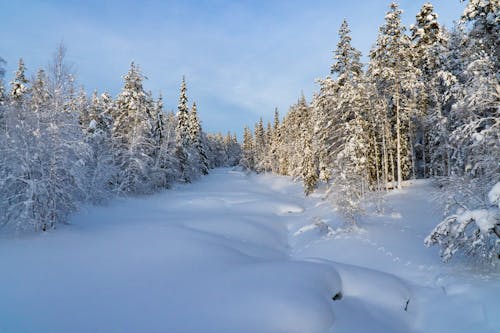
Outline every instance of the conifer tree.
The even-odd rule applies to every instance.
[[[265,154],[266,148],[265,131],[262,118],[255,124],[254,131],[254,143],[253,147],[254,151],[255,171],[260,172],[265,171],[265,164],[264,166]]]
[[[472,28],[470,32],[470,36],[474,44],[472,48],[482,50],[493,62],[495,71],[498,72],[500,69],[500,49],[499,45],[500,37],[500,5],[498,0],[469,0],[462,16],[462,22],[469,22],[472,24]]]
[[[245,126],[243,135],[242,156],[240,163],[244,168],[250,171],[254,170],[255,164],[255,159],[254,142],[252,133],[250,129],[246,126]]]
[[[433,124],[429,122],[432,113],[439,113],[441,107],[438,90],[439,89],[441,65],[440,53],[444,52],[446,43],[445,36],[440,25],[437,20],[438,16],[434,11],[432,4],[426,2],[416,16],[416,23],[411,26],[411,38],[413,42],[413,48],[415,55],[413,59],[415,67],[419,69],[419,78],[420,83],[417,89],[417,109],[414,113],[415,123],[415,132],[413,136],[413,155],[414,163],[421,160],[422,168],[416,171],[420,175],[425,177],[429,175],[430,151],[430,128]]]
[[[5,61],[1,56],[0,59],[0,106],[4,105],[6,101],[7,97],[5,92],[5,88],[4,81],[5,70],[4,66],[6,62]],[[0,113],[0,119],[1,117],[1,111]]]
[[[403,178],[410,176],[412,166],[411,162],[410,119],[410,115],[415,103],[415,92],[417,84],[418,69],[413,66],[411,43],[405,32],[405,28],[401,22],[401,11],[396,3],[392,3],[390,9],[385,18],[386,22],[380,29],[379,35],[375,46],[370,53],[370,75],[375,81],[379,92],[387,101],[387,111],[393,137],[394,145],[389,151],[391,168],[398,188],[400,188]]]
[[[28,93],[28,84],[29,82],[26,76],[25,72],[26,70],[24,62],[22,58],[19,59],[18,67],[13,80],[10,84],[11,88],[10,93],[10,100],[14,105],[18,106],[22,104],[26,94]]]
[[[176,133],[176,149],[175,154],[180,164],[181,177],[184,182],[190,182],[193,176],[191,170],[189,151],[190,150],[189,135],[189,114],[186,82],[184,76],[181,83],[180,95],[178,107],[178,111],[176,116],[177,120]]]
[[[189,117],[189,130],[190,128],[189,136],[190,144],[195,150],[197,156],[198,164],[197,168],[203,175],[207,175],[209,172],[209,164],[204,142],[203,133],[201,126],[200,120],[197,113],[197,108],[196,103],[193,103]]]
[[[115,154],[115,161],[119,170],[116,181],[116,190],[123,193],[134,192],[145,192],[149,191],[148,187],[150,168],[153,163],[152,155],[153,149],[152,127],[148,100],[142,84],[144,77],[139,68],[132,61],[129,71],[124,77],[124,86],[116,101],[116,118],[114,119],[112,131],[113,147]]]

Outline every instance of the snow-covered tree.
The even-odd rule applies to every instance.
[[[83,158],[87,152],[87,146],[84,142],[76,110],[67,108],[75,97],[69,93],[74,83],[65,61],[64,55],[57,52],[47,72],[40,70],[34,79],[29,90],[22,88],[28,84],[24,78],[24,64],[21,65],[12,86],[12,99],[16,101],[10,104],[6,112],[6,129],[8,135],[0,136],[1,143],[0,180],[1,224],[13,229],[38,231],[52,229],[59,223],[64,223],[68,215],[76,208],[77,204],[84,196],[84,189],[80,185],[85,182],[84,162]],[[59,76],[54,68],[62,69],[69,75]]]
[[[500,4],[498,0],[469,0],[461,19],[465,22],[470,22],[472,26],[470,33],[470,35],[473,41],[473,47],[485,52],[488,57],[494,62],[495,70],[497,73],[500,68],[500,49],[499,45],[500,35]]]
[[[250,129],[246,126],[245,126],[243,134],[242,157],[240,162],[241,166],[248,170],[254,170],[255,162],[255,157],[254,142],[252,133]]]
[[[266,151],[266,135],[264,127],[262,118],[260,118],[258,122],[255,124],[253,137],[254,139],[253,149],[254,151],[255,171],[260,172],[265,171],[265,164],[264,166]]]
[[[21,105],[23,102],[25,97],[28,92],[28,84],[29,82],[27,78],[25,73],[26,69],[24,62],[22,58],[19,58],[18,68],[13,79],[10,84],[11,88],[9,93],[11,102],[17,106]]]
[[[5,90],[4,80],[5,70],[4,66],[6,63],[6,62],[1,56],[0,59],[0,105],[1,105],[5,104],[6,98],[7,98]],[[0,112],[0,116],[1,118],[1,114]]]
[[[334,113],[337,83],[328,76],[326,79],[319,80],[320,88],[319,92],[314,97],[312,101],[313,115],[312,114],[314,127],[313,126],[314,135],[313,148],[317,157],[319,176],[319,180],[326,182],[329,182],[332,176],[332,151],[334,147],[334,139],[331,132],[333,131],[334,121]]]
[[[118,173],[117,166],[114,162],[112,148],[112,140],[111,125],[105,114],[106,102],[103,101],[107,96],[103,94],[101,100],[96,91],[94,91],[89,104],[86,110],[86,116],[80,118],[80,122],[85,135],[85,141],[89,147],[89,151],[85,159],[85,167],[87,175],[82,185],[86,188],[85,192],[86,196],[85,200],[94,203],[99,203],[105,200],[111,196],[112,188],[109,186],[112,181],[112,177]]]
[[[124,77],[124,86],[116,101],[116,117],[113,123],[112,133],[114,160],[119,171],[115,178],[114,182],[115,190],[119,193],[147,192],[151,191],[149,182],[149,178],[152,166],[154,162],[152,156],[154,149],[154,143],[152,135],[151,105],[148,101],[147,96],[142,84],[144,77],[139,68],[132,61],[129,71]]]
[[[405,28],[401,22],[401,11],[396,3],[391,3],[390,9],[385,18],[385,23],[380,29],[379,35],[375,46],[370,53],[369,75],[375,82],[380,93],[386,101],[388,117],[393,135],[394,147],[390,147],[389,153],[393,156],[390,165],[394,175],[391,180],[398,182],[396,187],[401,187],[402,179],[410,176],[412,167],[411,158],[411,139],[410,116],[415,106],[415,93],[418,83],[419,70],[414,65],[410,38],[405,33]]]
[[[420,83],[417,89],[417,102],[416,109],[413,113],[414,133],[412,133],[414,170],[419,176],[428,176],[430,171],[428,164],[430,163],[430,147],[431,135],[429,132],[433,124],[429,121],[435,113],[441,113],[442,104],[440,102],[440,86],[442,74],[441,55],[445,50],[446,36],[437,20],[438,16],[434,11],[433,5],[429,3],[425,3],[416,17],[416,23],[411,26],[411,38],[413,42],[414,60],[415,67],[419,69],[419,78]]]
[[[196,103],[193,103],[189,117],[189,142],[191,147],[193,147],[196,155],[196,167],[202,175],[207,175],[209,172],[209,164],[201,125],[200,120],[198,116]]]
[[[339,37],[340,41],[335,52],[336,56],[332,68],[332,73],[337,81],[332,85],[334,100],[330,103],[333,115],[330,133],[332,142],[330,159],[332,163],[332,183],[328,190],[328,194],[336,209],[340,211],[349,223],[356,224],[356,220],[359,213],[361,200],[368,190],[369,182],[369,169],[368,165],[371,145],[369,136],[370,130],[367,120],[367,111],[369,104],[360,59],[360,53],[351,44],[350,32],[346,20],[339,29]]]
[[[455,201],[459,206],[456,212],[448,216],[434,228],[434,230],[426,237],[425,242],[426,246],[439,245],[441,248],[441,256],[444,261],[448,261],[459,253],[473,257],[474,260],[488,263],[497,264],[500,257],[500,182],[497,182],[489,191],[487,200],[479,199],[475,207],[468,207],[459,201]]]

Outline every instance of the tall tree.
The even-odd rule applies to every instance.
[[[401,22],[401,11],[396,3],[391,3],[390,9],[385,18],[385,24],[381,26],[376,44],[370,54],[370,64],[369,69],[370,75],[375,81],[380,94],[386,99],[391,128],[394,138],[394,152],[388,151],[395,155],[390,164],[395,174],[393,178],[397,183],[397,187],[400,188],[404,177],[408,177],[411,173],[412,166],[410,157],[412,148],[410,138],[410,115],[415,103],[415,93],[418,82],[417,78],[419,73],[413,64],[411,43],[409,38],[405,33],[405,28]]]
[[[470,22],[472,26],[470,34],[474,42],[474,47],[484,51],[487,56],[493,61],[497,73],[500,69],[500,49],[499,45],[500,37],[500,6],[498,0],[469,0],[462,16],[462,21],[466,22]]]
[[[176,116],[177,120],[176,133],[176,156],[179,161],[182,175],[182,180],[189,183],[193,177],[193,173],[191,169],[189,152],[191,149],[189,139],[189,114],[187,92],[185,77],[183,77],[181,84],[178,108],[178,111]]]
[[[197,168],[203,175],[207,175],[209,172],[209,164],[201,125],[200,120],[198,116],[196,103],[193,103],[189,117],[189,130],[190,128],[189,136],[190,144],[194,149],[197,156]]]
[[[151,112],[146,93],[143,88],[143,84],[144,76],[138,67],[132,61],[129,71],[124,77],[124,86],[116,101],[117,116],[114,120],[112,131],[113,147],[115,155],[115,162],[119,170],[116,181],[116,190],[123,193],[136,192],[146,192],[150,191],[148,187],[150,168],[153,163],[152,155],[154,148],[154,142],[152,136],[152,125],[150,117]]]
[[[437,20],[438,16],[434,11],[433,5],[429,3],[425,3],[416,17],[416,23],[410,27],[413,44],[414,55],[414,66],[419,69],[419,78],[420,83],[417,89],[417,107],[414,113],[415,126],[415,130],[412,134],[413,146],[414,150],[413,155],[414,163],[421,162],[422,167],[415,171],[420,175],[425,177],[429,175],[430,169],[428,165],[430,162],[430,143],[431,139],[429,131],[433,124],[429,122],[432,113],[440,113],[441,104],[439,99],[440,77],[442,68],[440,54],[445,51],[446,39],[442,28]]]
[[[255,162],[254,157],[255,159],[254,143],[253,136],[251,130],[246,126],[245,126],[243,135],[242,156],[240,163],[245,169],[250,170],[254,170]]]

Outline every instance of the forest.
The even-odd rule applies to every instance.
[[[242,165],[257,172],[270,172],[290,176],[303,182],[305,195],[311,194],[320,184],[326,184],[328,198],[344,217],[347,224],[355,226],[363,211],[363,204],[368,200],[377,201],[382,192],[402,187],[403,181],[420,178],[431,178],[441,190],[440,200],[445,203],[447,216],[426,239],[426,245],[440,244],[442,259],[447,261],[458,251],[490,261],[500,256],[500,198],[500,88],[499,5],[497,0],[485,1],[469,1],[463,15],[450,31],[439,23],[432,4],[425,3],[408,30],[402,23],[400,7],[395,3],[391,4],[369,56],[369,64],[361,64],[361,53],[352,46],[349,26],[346,20],[341,24],[329,76],[318,80],[319,90],[309,103],[302,94],[281,121],[277,110],[272,124],[264,125],[262,119],[255,124],[253,131],[248,127],[244,129]]]
[[[162,95],[154,99],[151,93],[144,90],[143,85],[144,76],[138,66],[132,62],[129,70],[123,78],[124,82],[122,92],[115,98],[105,92],[101,94],[95,92],[89,97],[83,89],[78,90],[71,64],[65,62],[66,48],[60,44],[48,69],[39,69],[35,76],[28,80],[24,62],[20,58],[18,68],[8,90],[0,84],[0,156],[0,225],[6,229],[21,231],[46,231],[54,228],[60,223],[66,223],[69,215],[83,203],[103,203],[114,197],[149,194],[168,188],[175,183],[189,183],[208,173],[210,168],[237,165],[239,161],[240,147],[235,134],[208,134],[203,131],[195,102],[188,106],[186,80],[182,80],[177,113],[163,111]]]
[[[66,47],[62,43],[57,49],[50,64],[29,78],[23,59],[19,59],[18,69],[9,82],[5,82],[4,61],[0,58],[0,222],[1,230],[28,231],[47,231],[66,221],[84,203],[100,204],[116,197],[151,194],[170,187],[176,183],[189,183],[208,173],[212,168],[238,165],[250,171],[286,175],[303,182],[306,196],[326,186],[326,197],[343,215],[347,225],[355,227],[363,213],[363,202],[377,202],[383,193],[402,186],[406,180],[430,177],[441,189],[441,199],[446,206],[446,217],[426,238],[426,245],[440,245],[442,259],[448,261],[457,251],[490,261],[497,259],[500,252],[500,162],[499,7],[498,0],[470,0],[463,15],[450,30],[441,25],[431,3],[424,4],[409,29],[402,24],[400,7],[395,3],[391,4],[369,56],[368,64],[361,63],[361,54],[352,44],[349,25],[346,20],[341,24],[329,76],[318,80],[319,90],[308,102],[303,94],[282,119],[276,109],[274,122],[264,125],[262,118],[253,129],[245,127],[241,145],[234,134],[210,134],[203,131],[195,103],[188,104],[186,79],[182,79],[177,111],[164,111],[162,95],[155,97],[143,87],[144,76],[138,64],[132,63],[123,78],[123,89],[116,98],[106,92],[89,94],[77,84],[73,64],[66,62]]]

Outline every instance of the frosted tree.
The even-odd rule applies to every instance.
[[[395,175],[391,179],[396,180],[397,188],[401,187],[402,179],[410,175],[412,167],[411,158],[412,148],[410,138],[411,131],[410,126],[410,115],[415,106],[415,92],[418,82],[419,71],[413,64],[411,43],[409,38],[405,33],[405,28],[401,22],[401,11],[396,3],[392,3],[390,9],[385,18],[386,22],[380,29],[379,35],[375,46],[370,53],[370,60],[369,73],[374,80],[381,95],[386,99],[387,111],[395,146],[389,148],[391,169]]]
[[[498,143],[500,139],[500,113],[498,105],[500,105],[500,86],[497,79],[493,61],[487,56],[480,56],[469,64],[466,71],[468,79],[464,86],[465,97],[453,106],[450,115],[454,121],[454,128],[450,134],[452,173],[456,175],[460,175],[485,178],[493,182],[498,180],[500,169],[498,162],[500,151]]]
[[[332,133],[334,124],[334,113],[337,84],[331,77],[324,78],[326,79],[319,80],[320,88],[319,92],[314,97],[312,101],[313,114],[314,134],[313,148],[317,157],[319,173],[319,180],[323,181],[328,183],[332,176],[332,162],[331,158],[332,154],[332,150],[334,146]]]
[[[189,117],[189,142],[191,147],[193,147],[197,156],[197,168],[201,174],[206,175],[209,173],[209,164],[204,141],[203,133],[199,117],[198,116],[196,103],[193,103]]]
[[[147,96],[142,84],[144,77],[139,68],[132,61],[129,71],[124,77],[124,86],[121,92],[116,99],[116,117],[113,122],[112,135],[114,156],[114,160],[119,171],[115,178],[114,182],[115,190],[119,193],[142,192],[149,192],[150,188],[149,179],[151,166],[154,162],[152,156],[154,147],[154,143],[152,135],[152,122],[150,117],[151,111]]]
[[[184,76],[181,83],[177,117],[176,140],[179,146],[185,147],[189,147],[189,113],[187,93],[187,90],[185,78]]]
[[[254,146],[253,144],[255,167],[255,171],[260,172],[265,171],[265,167],[264,163],[266,152],[266,146],[265,131],[262,118],[255,124],[254,131]]]
[[[494,63],[496,73],[500,68],[500,48],[498,44],[500,39],[500,5],[498,0],[469,0],[462,16],[462,21],[471,23],[472,27],[470,33],[471,38],[474,42],[474,47],[483,51]]]
[[[7,98],[5,90],[4,80],[5,70],[4,66],[6,63],[4,59],[0,57],[0,135],[5,132],[5,111],[6,113],[5,107],[7,100]]]
[[[191,147],[189,139],[190,132],[189,123],[189,113],[186,82],[184,76],[181,83],[178,110],[176,117],[177,118],[176,135],[176,150],[175,154],[180,163],[181,173],[181,180],[185,182],[191,182],[194,176],[191,163],[192,158],[190,155]]]
[[[7,111],[6,118],[6,127],[9,134],[9,145],[2,144],[2,152],[0,184],[2,218],[1,223],[18,230],[26,230],[43,231],[55,228],[58,223],[64,223],[69,215],[76,207],[78,202],[84,198],[85,189],[80,186],[85,182],[84,157],[88,151],[78,123],[78,112],[65,106],[74,104],[70,92],[74,83],[63,56],[57,51],[47,73],[40,70],[31,84],[30,92],[22,97],[24,103],[12,103]],[[54,67],[64,70],[68,75],[59,76]],[[13,91],[20,91],[19,84]]]
[[[224,139],[221,133],[217,133],[215,134],[211,134],[207,135],[208,153],[209,158],[211,167],[221,167],[226,166],[228,158],[226,148],[224,143]]]
[[[86,201],[95,203],[99,203],[109,198],[112,190],[109,185],[112,181],[112,177],[118,173],[117,167],[114,163],[112,148],[112,138],[111,127],[105,113],[106,103],[103,99],[100,99],[96,91],[94,91],[87,109],[87,116],[82,118],[87,119],[81,124],[85,135],[85,141],[89,147],[89,152],[85,159],[85,166],[87,175],[83,184],[86,188]],[[102,94],[105,100],[106,95]]]
[[[155,189],[167,188],[180,177],[180,169],[179,162],[174,155],[176,143],[175,140],[175,131],[176,121],[175,116],[171,113],[167,115],[163,109],[163,99],[160,93],[160,95],[152,107],[151,113],[152,125],[153,151],[152,157],[154,161],[151,172],[151,186]]]
[[[417,107],[414,113],[415,125],[415,132],[413,136],[413,154],[414,164],[420,161],[422,166],[417,172],[421,176],[428,176],[430,169],[428,165],[430,162],[430,145],[431,135],[429,132],[432,125],[429,121],[433,113],[440,113],[442,105],[439,100],[439,87],[441,71],[441,62],[440,53],[445,51],[446,39],[441,27],[437,20],[438,16],[434,11],[432,4],[426,2],[416,16],[416,23],[411,26],[411,38],[413,42],[414,58],[414,66],[419,69],[419,78],[420,84],[417,88]]]
[[[302,138],[304,146],[304,150],[301,152],[304,156],[302,162],[302,178],[304,186],[304,193],[307,195],[311,194],[316,188],[319,180],[318,162],[316,160],[316,155],[313,148],[313,131],[309,130],[302,133]],[[312,119],[309,119],[309,122],[312,122]],[[308,127],[312,129],[311,125]]]
[[[278,109],[276,107],[274,114],[273,123],[269,140],[268,149],[268,158],[267,156],[269,166],[269,170],[274,173],[279,173],[279,151],[281,143],[280,122],[280,117]]]
[[[425,239],[426,246],[438,245],[441,249],[440,253],[444,262],[448,261],[458,254],[461,254],[472,257],[477,262],[485,262],[490,264],[497,265],[500,257],[500,182],[497,182],[490,190],[486,199],[479,198],[475,207],[469,207],[456,200],[458,207],[455,213],[448,216],[440,223],[433,230]],[[460,191],[463,190],[460,186]]]
[[[245,126],[243,134],[242,157],[240,162],[241,166],[248,170],[254,170],[255,164],[255,159],[254,142],[252,133],[250,129],[246,126]]]
[[[360,53],[351,44],[350,32],[346,21],[344,21],[339,30],[339,42],[335,51],[334,63],[332,67],[332,73],[336,79],[333,95],[334,99],[331,103],[333,118],[331,129],[332,146],[330,159],[332,163],[332,183],[328,190],[329,198],[350,224],[356,224],[357,215],[359,215],[361,200],[368,190],[369,180],[369,170],[368,165],[370,150],[369,126],[367,120],[366,110],[369,104],[360,59]]]
[[[360,60],[361,54],[357,49],[353,47],[351,43],[352,39],[350,35],[351,32],[348,23],[344,19],[339,30],[339,41],[336,49],[334,52],[334,62],[331,67],[331,72],[337,79],[337,83],[341,86],[347,81],[352,80],[355,76],[359,76],[363,72]]]
[[[28,80],[25,73],[26,69],[24,62],[22,58],[19,58],[18,68],[13,79],[10,84],[11,87],[10,92],[10,97],[11,103],[15,104],[16,106],[20,106],[23,102],[25,97],[28,92]]]
[[[3,105],[5,102],[7,97],[6,94],[5,90],[4,81],[5,70],[4,66],[6,63],[6,62],[1,56],[0,59],[0,105]],[[1,118],[1,114],[0,112],[0,116]]]
[[[241,158],[242,153],[240,144],[239,144],[235,133],[232,136],[230,132],[228,132],[223,141],[224,143],[226,155],[227,156],[226,161],[226,165],[224,166],[234,166],[238,165]]]

